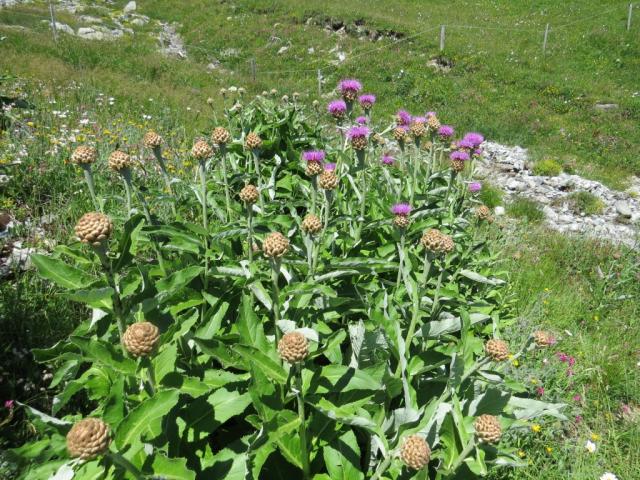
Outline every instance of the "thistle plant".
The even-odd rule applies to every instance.
[[[132,209],[132,189],[133,191],[131,176],[131,170],[132,162],[130,156],[126,153],[117,149],[116,151],[112,152],[109,158],[108,164],[110,169],[120,175],[124,183],[126,196],[126,203],[127,217],[130,218]]]
[[[510,444],[517,433],[512,419],[561,414],[562,406],[527,398],[512,377],[511,359],[551,345],[552,335],[542,330],[532,333],[524,347],[511,356],[507,326],[514,321],[507,279],[498,264],[500,253],[491,239],[501,234],[492,224],[477,228],[478,200],[469,190],[472,157],[480,147],[472,135],[452,145],[453,134],[432,111],[420,118],[401,110],[394,125],[370,115],[376,99],[351,82],[344,82],[327,115],[309,115],[299,98],[281,103],[279,92],[252,99],[233,86],[224,90],[224,106],[209,143],[197,139],[191,152],[198,169],[195,180],[176,172],[197,194],[180,198],[180,218],[158,208],[151,222],[129,208],[125,222],[111,202],[104,202],[109,214],[89,213],[79,221],[75,232],[80,241],[58,247],[49,255],[31,255],[40,274],[93,312],[69,337],[50,349],[35,352],[39,359],[60,369],[50,412],[24,411],[35,416],[41,439],[14,454],[21,455],[21,480],[47,480],[69,455],[84,460],[65,463],[78,478],[207,478],[224,475],[258,478],[289,475],[293,478],[425,478],[436,469],[441,477],[469,477],[497,462],[517,464]],[[74,432],[67,450],[65,434],[80,417],[102,416]],[[130,167],[130,158],[121,151],[110,162],[117,172]],[[264,202],[256,223],[254,206],[266,192],[276,194],[277,202]],[[226,214],[211,222],[209,207],[225,203]],[[152,256],[161,249],[167,266],[166,275],[159,271]],[[228,198],[236,190],[247,220],[231,218],[241,208]],[[400,133],[405,153],[386,156]],[[149,205],[155,206],[163,195],[152,187],[146,193]],[[150,171],[149,185],[163,184],[162,172]],[[452,160],[461,160],[464,172],[451,174]],[[438,162],[451,152],[470,156]],[[209,169],[221,188],[209,189]],[[256,237],[260,238],[263,256],[256,253]],[[413,196],[413,202],[389,207]],[[26,452],[38,450],[37,462]],[[370,229],[361,234],[365,217]],[[207,168],[215,154],[216,168]],[[230,139],[244,137],[243,145]]]

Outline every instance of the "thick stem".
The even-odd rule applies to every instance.
[[[398,246],[399,263],[397,279],[396,284],[396,291],[399,289],[402,277],[403,270],[404,264],[404,257],[406,252],[404,251],[405,247],[405,233],[403,229],[401,232],[401,237]]]
[[[198,169],[200,178],[202,214],[202,219],[203,227],[205,231],[204,244],[205,249],[204,258],[203,287],[205,292],[208,288],[208,270],[209,266],[208,249],[208,237],[209,233],[208,224],[207,199],[207,192],[206,171],[205,169],[206,163],[205,159],[200,159]],[[204,319],[205,311],[205,303],[203,303],[201,313],[202,319]]]
[[[422,294],[422,289],[426,287],[426,282],[430,273],[431,263],[429,260],[429,256],[428,252],[425,252],[424,256],[421,282],[416,284],[413,302],[413,309],[411,322],[405,340],[405,346],[408,356],[409,354],[409,347],[415,331],[420,314],[420,301]]]
[[[433,317],[437,312],[439,305],[440,290],[443,278],[443,276],[445,272],[445,268],[441,268],[440,274],[439,274],[433,301],[431,313],[431,317],[434,318]]]
[[[360,173],[361,175],[361,186],[360,209],[360,213],[359,215],[355,238],[355,243],[360,242],[361,234],[365,219],[366,205],[366,176],[365,171],[363,168]]]
[[[106,245],[101,245],[93,249],[99,258],[105,272],[109,286],[112,288],[113,292],[112,297],[113,309],[118,329],[121,345],[125,329],[125,324],[123,314],[122,304],[111,263],[108,258],[106,252]],[[127,352],[123,345],[123,351],[126,357]]]
[[[82,166],[84,173],[85,180],[87,184],[94,207],[98,211],[102,211],[100,205],[97,200],[95,192],[95,188],[94,181],[90,164],[82,164]]]
[[[248,257],[250,264],[253,259],[253,208],[251,204],[247,204],[247,216],[248,238]]]
[[[129,219],[131,215],[132,203],[132,196],[131,177],[131,173],[130,169],[126,168],[126,169],[121,170],[121,174],[125,186],[126,196],[127,219]]]
[[[112,452],[108,452],[107,455],[112,461],[115,464],[127,471],[132,475],[135,480],[144,480],[144,476],[130,461],[125,458],[119,453]]]
[[[221,161],[223,178],[225,194],[225,203],[227,215],[227,221],[230,221],[231,217],[231,205],[229,184],[228,182],[226,166],[226,152],[222,150],[221,157]]]
[[[153,152],[156,159],[160,167],[161,173],[165,183],[168,192],[173,195],[174,194],[173,189],[164,160],[162,156],[162,150],[161,146],[153,147]],[[174,210],[176,205],[172,205]]]
[[[456,471],[462,464],[468,455],[472,452],[475,447],[475,437],[472,437],[449,470],[452,473]]]
[[[156,384],[155,371],[152,360],[149,358],[147,358],[147,375],[150,388],[153,396],[154,393],[155,395],[156,389]]]
[[[304,400],[302,390],[302,382],[301,365],[296,365],[296,395],[298,410],[298,415],[300,420],[299,435],[300,436],[301,452],[303,471],[303,479],[308,480],[310,477],[310,466],[308,445],[306,433],[306,422],[304,404]]]
[[[311,180],[312,187],[311,192],[311,213],[316,213],[317,183],[317,177],[318,176],[314,175]]]
[[[252,154],[254,166],[257,178],[258,189],[260,193],[259,200],[261,210],[264,212],[264,202],[262,193],[263,191],[263,187],[262,178],[260,170],[260,166],[258,153],[254,150]]]
[[[326,236],[329,221],[331,205],[331,193],[328,189],[324,191],[325,201],[324,222],[324,230],[323,232]]]
[[[447,208],[448,204],[448,201],[452,186],[454,180],[456,175],[456,171],[452,170],[451,171],[448,182],[446,193],[444,198],[443,207]]]
[[[272,275],[272,305],[274,316],[274,329],[275,333],[276,345],[279,343],[280,337],[280,333],[278,323],[280,320],[280,292],[278,283],[280,271],[281,259],[271,259]]]

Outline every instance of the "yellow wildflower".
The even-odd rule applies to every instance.
[[[526,453],[522,450],[518,450],[517,454],[520,458],[524,458],[526,457]]]
[[[592,441],[599,441],[601,437],[598,434],[592,433],[590,437]]]
[[[542,428],[541,425],[537,424],[533,424],[531,427],[531,430],[535,433],[537,433],[541,432]]]
[[[551,447],[547,446],[546,445],[545,450],[547,454],[551,454],[553,451],[553,449]]]

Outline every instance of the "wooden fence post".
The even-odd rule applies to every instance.
[[[633,10],[633,3],[630,3],[629,5],[627,23],[627,31],[629,31],[631,27],[632,14]]]
[[[440,51],[443,51],[445,46],[445,25],[441,25],[440,30]]]
[[[543,46],[542,51],[543,49],[543,54],[546,53],[547,42],[548,38],[549,29],[549,25],[547,22],[544,34]]]

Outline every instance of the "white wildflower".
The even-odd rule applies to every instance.
[[[588,452],[592,454],[595,453],[596,449],[597,448],[595,443],[588,439],[585,445],[585,448]]]

